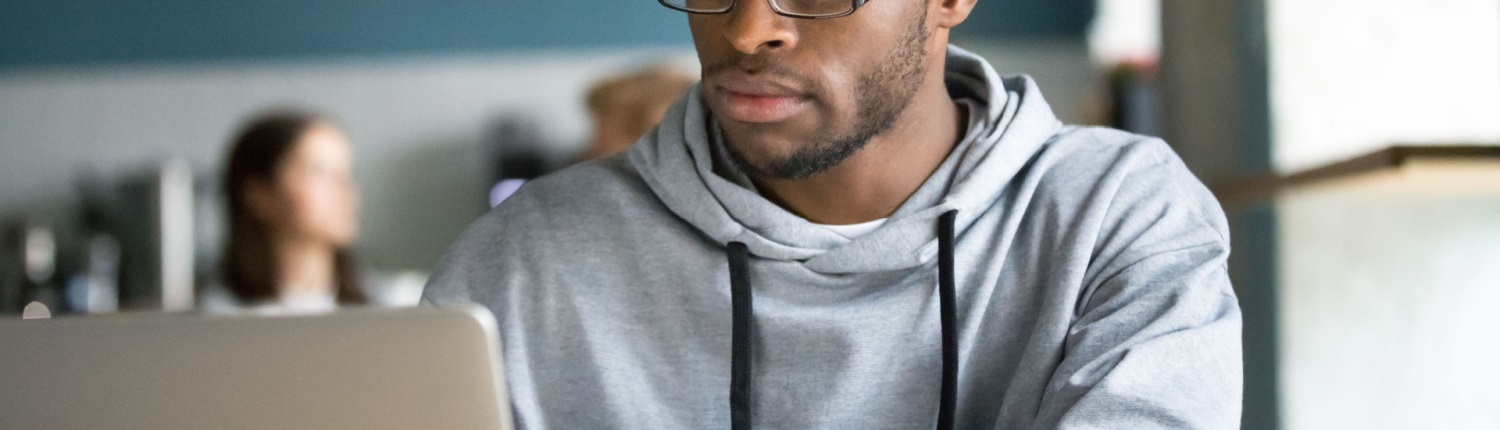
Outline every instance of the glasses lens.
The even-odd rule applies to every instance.
[[[850,12],[853,8],[853,1],[849,0],[775,0],[776,4],[783,12],[796,15],[811,16],[826,16],[841,15]]]
[[[714,12],[714,13],[727,11],[733,5],[733,0],[660,0],[664,3],[674,8],[695,12]]]

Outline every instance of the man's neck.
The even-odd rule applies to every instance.
[[[874,138],[863,148],[837,166],[807,178],[791,180],[752,178],[762,195],[786,209],[814,223],[837,225],[855,224],[889,217],[924,184],[938,168],[961,139],[967,126],[966,116],[947,94],[939,75],[937,87],[921,89],[890,130]]]

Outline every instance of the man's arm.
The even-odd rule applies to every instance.
[[[1080,298],[1064,349],[1064,358],[1050,381],[1034,427],[1074,429],[1169,428],[1214,429],[1239,428],[1242,393],[1241,313],[1227,274],[1228,243],[1227,227],[1220,209],[1207,191],[1173,155],[1127,176],[1109,207],[1089,276],[1091,282]]]
[[[421,304],[425,306],[438,306],[471,303],[491,305],[482,301],[487,292],[474,290],[485,283],[475,280],[484,276],[481,272],[499,263],[493,259],[506,253],[504,245],[515,240],[505,235],[506,231],[495,226],[506,225],[503,217],[514,211],[502,204],[502,209],[492,211],[471,224],[438,262],[422,294]],[[476,264],[475,260],[488,260],[491,264]],[[495,308],[490,311],[499,313]],[[514,201],[506,201],[513,205]]]
[[[421,306],[440,306],[466,303],[470,302],[468,291],[468,282],[464,279],[466,272],[461,266],[453,263],[450,258],[445,257],[424,288],[420,302]]]

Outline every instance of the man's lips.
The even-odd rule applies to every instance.
[[[744,123],[772,123],[784,121],[798,114],[811,104],[812,98],[789,78],[744,73],[738,70],[727,70],[721,73],[716,73],[706,79],[716,91],[718,100],[724,111],[720,112],[726,119]]]
[[[751,123],[771,123],[785,120],[800,112],[808,103],[807,96],[770,93],[744,92],[726,89],[720,89],[726,110],[725,114],[731,119],[742,122]]]

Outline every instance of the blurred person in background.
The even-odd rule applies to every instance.
[[[656,66],[628,74],[614,77],[598,82],[588,91],[587,106],[593,122],[593,133],[588,146],[579,158],[580,162],[622,152],[658,124],[671,104],[683,96],[696,81],[696,77],[667,66]]]
[[[228,207],[228,234],[223,265],[223,288],[229,295],[212,288],[205,292],[204,305],[209,311],[244,310],[263,315],[281,315],[329,312],[341,305],[360,305],[366,302],[349,248],[356,238],[358,193],[352,174],[352,146],[344,132],[330,120],[315,114],[288,111],[263,115],[250,122],[233,140],[224,173],[223,184]]]

